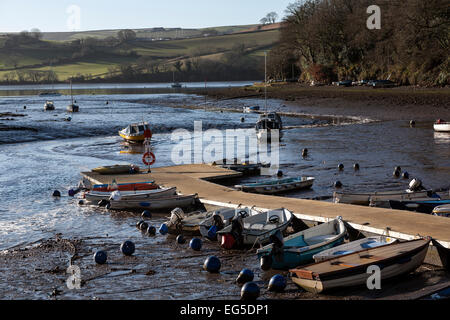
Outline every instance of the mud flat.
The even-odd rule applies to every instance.
[[[321,115],[328,114],[347,116],[367,117],[379,120],[401,120],[434,121],[439,118],[450,119],[450,88],[428,88],[402,87],[383,89],[373,89],[369,87],[353,87],[347,88],[327,86],[311,87],[295,84],[288,84],[284,85],[273,85],[267,88],[268,99],[278,99],[283,100],[285,105],[293,112]],[[199,89],[190,91],[200,95],[208,94],[209,99],[219,101],[223,100],[249,98],[264,98],[264,91],[262,87],[248,86],[249,87],[225,88],[211,88],[206,91]]]

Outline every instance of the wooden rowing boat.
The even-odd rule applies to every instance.
[[[312,177],[297,177],[293,178],[289,178],[273,180],[264,181],[256,183],[252,183],[237,185],[234,187],[245,192],[248,192],[264,194],[273,194],[287,192],[295,190],[311,188],[313,184],[315,179]]]
[[[188,195],[184,196],[178,195],[174,196],[144,200],[110,200],[109,206],[108,204],[106,209],[115,210],[132,210],[143,209],[152,210],[173,209],[178,207],[183,208],[188,207],[196,203],[197,195]]]
[[[338,218],[291,235],[283,239],[283,242],[279,248],[273,243],[257,250],[258,259],[261,259],[265,256],[271,256],[271,269],[287,269],[296,267],[313,261],[313,256],[322,251],[336,246],[343,243],[346,232],[346,228],[342,220],[339,216]]]
[[[222,237],[226,235],[232,235],[236,242],[240,245],[246,246],[260,244],[265,244],[268,242],[271,235],[278,231],[282,232],[287,228],[293,217],[293,213],[286,209],[282,208],[281,209],[271,210],[244,218],[239,217],[232,221],[232,223],[216,233]],[[234,227],[239,224],[239,228],[237,231]],[[234,225],[233,221],[239,222]]]
[[[396,200],[411,200],[417,198],[431,197],[433,193],[432,190],[424,190],[422,191],[417,191],[413,192],[409,191],[388,191],[382,192],[360,193],[353,193],[339,192],[337,191],[333,193],[333,199],[334,203],[342,203],[358,205],[363,205],[367,206],[371,203],[383,201]]]
[[[164,197],[176,195],[176,186],[171,188],[165,188],[148,190],[134,191],[119,191],[119,195],[121,200],[151,199],[157,197]],[[112,192],[107,192],[89,191],[84,194],[85,199],[90,202],[97,202],[103,200],[108,200],[111,198]]]
[[[306,266],[300,269],[291,269],[291,278],[294,283],[306,290],[311,292],[318,293],[336,288],[366,285],[368,278],[373,274],[367,270],[371,266],[377,266],[381,269],[379,275],[381,281],[399,276],[413,271],[420,266],[423,262],[427,253],[431,239],[426,238],[381,246],[354,253],[341,256]]]
[[[381,236],[374,236],[372,237],[364,238],[334,247],[330,249],[325,250],[313,256],[314,261],[318,262],[344,255],[361,251],[365,250],[369,248],[373,248],[385,245],[390,244],[396,243],[398,240],[391,237]]]

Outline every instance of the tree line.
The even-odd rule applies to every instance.
[[[287,15],[283,20],[279,45],[270,52],[268,57],[269,75],[275,79],[295,78],[301,81],[313,81],[327,83],[334,81],[347,79],[354,80],[389,78],[403,85],[430,85],[439,86],[448,85],[450,80],[448,74],[450,67],[449,47],[450,35],[450,8],[446,0],[302,0],[289,5],[286,11]],[[381,8],[381,28],[372,30],[365,27],[369,15],[366,8],[375,4]]]

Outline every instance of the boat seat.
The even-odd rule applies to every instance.
[[[308,238],[305,239],[305,242],[310,246],[320,243],[325,242],[337,236],[335,235],[337,234],[332,234],[330,235],[320,235]]]
[[[246,229],[257,230],[272,230],[274,228],[273,224],[265,224],[259,223],[256,223],[252,224],[244,224],[244,228]]]

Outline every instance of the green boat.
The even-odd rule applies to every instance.
[[[234,185],[237,189],[245,192],[249,192],[265,194],[272,194],[293,191],[293,190],[306,189],[312,187],[315,179],[312,177],[293,177],[295,178],[290,178],[271,180],[254,183],[243,184],[239,185]]]

